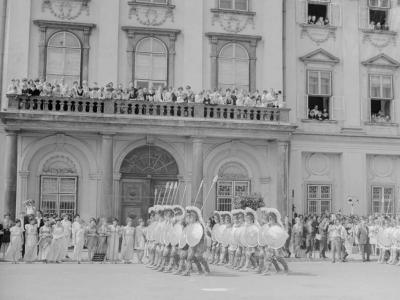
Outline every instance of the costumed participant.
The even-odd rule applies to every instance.
[[[64,231],[64,248],[62,256],[63,260],[65,258],[68,258],[68,249],[71,244],[72,222],[69,220],[69,216],[68,214],[64,214],[63,216],[63,220],[61,222],[62,227],[63,225]]]
[[[153,269],[157,268],[160,263],[162,256],[163,245],[161,240],[162,238],[162,231],[163,233],[165,223],[164,218],[164,207],[160,205],[159,204],[156,208],[156,220],[157,222],[154,228],[154,252],[155,250],[154,260],[150,265],[150,267],[155,268]]]
[[[389,229],[388,223],[386,219],[383,219],[379,228],[378,235],[378,244],[379,254],[378,263],[384,264],[389,258],[390,253],[389,252],[391,244],[390,241],[388,227]]]
[[[238,245],[235,254],[235,258],[234,269],[238,270],[242,268],[244,266],[245,262],[245,247],[241,242],[241,238],[244,233],[245,229],[245,213],[243,209],[238,209],[236,213],[237,223],[238,221],[238,226],[234,233],[234,236],[235,242]]]
[[[169,261],[171,249],[170,236],[173,229],[173,222],[174,212],[172,206],[166,205],[164,208],[164,225],[162,230],[160,244],[161,244],[161,248],[160,252],[161,254],[161,258],[158,266],[156,269],[162,273],[169,262]]]
[[[221,235],[220,233],[221,247],[220,256],[219,260],[218,265],[225,265],[230,263],[229,258],[229,251],[230,235],[232,228],[232,217],[230,212],[226,211],[222,212],[221,213],[221,218],[223,218],[223,227],[222,225],[220,229]]]
[[[86,230],[86,235],[87,237],[86,241],[86,245],[88,252],[88,257],[89,261],[92,261],[94,254],[96,251],[98,244],[97,224],[96,220],[95,218],[91,218],[89,222],[89,224]]]
[[[150,265],[154,262],[155,254],[155,246],[154,233],[154,229],[157,224],[156,217],[156,210],[155,205],[154,207],[150,207],[148,210],[149,216],[148,225],[146,229],[146,240],[145,249],[146,265]]]
[[[209,274],[210,270],[207,262],[204,257],[204,253],[206,250],[205,226],[200,209],[194,206],[186,207],[186,211],[189,215],[189,222],[186,234],[186,241],[189,246],[185,273],[182,275],[189,276],[191,271],[191,266],[192,262],[196,263],[199,273],[203,275],[203,269],[205,270],[205,274]]]
[[[172,274],[176,275],[180,275],[184,272],[188,255],[188,251],[189,247],[186,236],[187,236],[187,233],[189,221],[189,214],[187,210],[185,210],[184,215],[183,215],[181,224],[182,226],[182,232],[180,236],[178,246],[179,262],[177,270]]]
[[[0,242],[1,246],[0,247],[0,252],[2,253],[2,257],[4,260],[6,251],[9,246],[10,240],[10,228],[12,227],[12,223],[10,218],[10,214],[5,214],[4,217],[2,224],[0,224]]]
[[[119,255],[119,245],[120,231],[120,227],[118,224],[118,219],[114,218],[111,225],[108,226],[108,237],[107,258],[108,260],[114,262],[112,263],[117,263]]]
[[[176,206],[173,206],[174,217],[172,223],[173,224],[173,228],[170,237],[171,248],[169,264],[165,270],[165,272],[172,272],[173,268],[176,267],[178,268],[179,262],[179,241],[182,235],[183,231],[183,227],[182,223],[184,218],[184,211],[183,207],[179,205],[174,205]]]
[[[267,275],[270,268],[271,262],[275,267],[277,272],[281,271],[279,264],[282,266],[285,273],[289,272],[288,266],[284,258],[284,253],[283,248],[288,237],[288,234],[285,229],[281,221],[281,216],[278,210],[274,208],[268,208],[268,223],[269,227],[265,234],[265,239],[267,243],[268,247],[268,253],[267,258],[270,262],[269,266],[266,269],[265,275]]]
[[[101,258],[103,263],[106,259],[106,255],[108,247],[108,228],[109,226],[106,218],[102,218],[100,221],[100,225],[97,230],[98,236],[98,243],[94,256],[95,257],[97,256]]]
[[[73,260],[77,261],[78,265],[79,263],[80,265],[82,252],[85,244],[86,230],[86,226],[85,226],[83,221],[79,217],[74,223],[72,227],[72,242],[74,247],[73,254]]]
[[[267,242],[264,236],[263,232],[265,232],[269,229],[268,216],[268,208],[264,207],[260,207],[258,215],[257,213],[257,219],[260,226],[259,232],[258,235],[258,268],[257,272],[258,274],[262,274],[265,270],[266,265],[265,262],[268,249],[267,244]]]
[[[215,224],[214,225],[212,229],[211,238],[212,242],[211,247],[211,259],[210,264],[214,264],[218,261],[220,253],[220,244],[218,240],[217,239],[218,232],[221,225],[221,216],[219,211],[214,211],[213,216]]]
[[[122,231],[122,239],[121,256],[121,260],[126,264],[131,262],[133,258],[134,250],[135,229],[132,225],[132,219],[128,217],[127,221],[127,225],[126,226],[122,228],[121,233]]]
[[[295,219],[295,223],[292,229],[292,234],[291,241],[295,258],[300,258],[300,249],[303,237],[303,226],[301,222],[299,217],[296,217]]]
[[[49,262],[53,262],[60,263],[64,257],[64,252],[65,250],[64,245],[65,247],[64,239],[65,235],[64,232],[64,228],[61,224],[61,219],[57,217],[55,220],[56,224],[53,225],[52,234],[52,240],[48,254],[49,255],[45,258]]]
[[[142,264],[143,262],[143,258],[145,249],[146,237],[146,230],[144,227],[144,222],[142,218],[141,217],[138,221],[139,225],[135,228],[134,245],[134,251],[136,254],[138,261],[138,263]]]
[[[397,224],[395,233],[393,234],[394,238],[395,245],[396,249],[396,255],[398,259],[397,267],[398,266],[400,266],[400,217],[397,221]]]
[[[397,260],[397,253],[396,248],[395,237],[394,235],[396,231],[395,225],[395,221],[393,219],[388,230],[388,234],[390,241],[390,255],[389,259],[387,263],[392,265],[396,264]]]
[[[33,215],[32,214],[29,218],[29,224],[25,224],[25,250],[24,261],[27,262],[32,262],[36,260],[37,258],[37,253],[38,231],[38,227],[36,223],[36,221]]]
[[[229,262],[227,266],[230,268],[234,268],[235,264],[236,252],[238,248],[238,240],[234,237],[237,236],[236,230],[237,231],[241,225],[238,218],[238,213],[241,210],[235,209],[231,211],[231,217],[233,221],[233,224],[230,231],[229,236],[229,246],[228,248],[229,258],[228,260]]]
[[[256,260],[255,256],[256,252],[256,248],[258,245],[259,225],[256,219],[256,213],[251,207],[245,207],[245,228],[241,237],[241,243],[244,247],[245,253],[245,265],[239,270],[245,272],[250,270],[252,264],[254,268],[256,264],[255,262]]]
[[[38,258],[43,261],[47,263],[47,258],[52,240],[50,221],[47,217],[44,220],[44,226],[40,227],[39,232],[39,243],[38,241],[39,251]]]
[[[10,228],[10,242],[7,250],[5,256],[7,260],[11,260],[15,265],[22,257],[23,234],[24,229],[21,226],[21,220],[17,219],[14,226]]]

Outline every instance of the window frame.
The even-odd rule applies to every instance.
[[[45,66],[46,64],[45,72],[45,76],[46,80],[49,75],[48,70],[49,48],[55,48],[64,49],[63,53],[64,59],[65,60],[66,50],[69,49],[79,49],[80,53],[79,52],[80,57],[79,68],[79,79],[78,81],[80,85],[83,81],[82,77],[83,67],[83,46],[82,42],[78,36],[74,33],[70,31],[66,30],[58,30],[60,31],[55,31],[48,39],[45,48],[46,55]],[[71,35],[77,40],[79,44],[79,48],[72,48],[62,47],[50,46],[50,43],[54,37],[60,34],[64,34],[64,39],[67,33]],[[65,74],[49,74],[53,76],[66,77],[75,77],[75,75]],[[64,71],[65,69],[65,62],[64,63]]]
[[[329,212],[332,212],[333,192],[333,185],[330,183],[307,183],[306,186],[306,207],[307,213],[308,215],[313,214],[320,215],[324,213],[326,213],[321,210],[322,205],[321,204],[322,201],[329,201]],[[329,198],[323,198],[322,196],[321,187],[329,187]],[[309,188],[312,187],[317,187],[317,191],[315,199],[310,197]],[[310,207],[310,202],[315,202],[316,206],[316,210],[315,212],[311,212]]]
[[[249,1],[251,0],[246,0],[246,9],[240,9],[236,8],[236,0],[227,0],[232,2],[232,8],[225,8],[221,7],[221,0],[218,0],[218,9],[223,10],[235,11],[246,12],[250,11],[250,5]]]
[[[236,186],[247,184],[247,195],[251,195],[251,181],[246,179],[240,180],[221,179],[217,181],[216,188],[216,197],[215,206],[216,210],[223,210],[224,205],[225,206],[231,207],[229,208],[225,211],[229,211],[232,210],[235,198],[240,196],[244,194],[237,194],[236,191]],[[219,188],[221,184],[222,183],[229,183],[231,184],[232,194],[230,195],[220,195],[219,192]],[[219,200],[228,200],[226,199],[230,199],[230,203],[226,203],[222,204]]]
[[[370,210],[371,214],[377,214],[375,213],[381,214],[382,212],[382,208],[385,210],[385,204],[387,203],[391,203],[391,210],[387,213],[386,212],[387,210],[382,213],[390,215],[392,215],[396,213],[396,206],[395,187],[391,185],[372,184],[371,187],[371,193],[370,202],[371,208]],[[378,188],[380,189],[384,199],[383,204],[384,202],[384,206],[382,207],[382,200],[380,199],[378,200],[374,199],[374,188]],[[384,196],[385,189],[389,189],[392,191],[391,196],[392,197],[388,200],[385,199]],[[379,211],[377,212],[374,211],[374,204],[379,201]]]
[[[333,88],[332,86],[333,82],[332,77],[332,70],[316,69],[307,68],[307,78],[306,82],[307,96],[323,97],[327,97],[331,98],[333,93],[332,92]],[[310,94],[310,73],[313,72],[318,72],[318,92],[320,93],[314,94]],[[321,73],[323,73],[324,72],[329,73],[329,93],[327,94],[323,94],[321,93],[322,87]]]
[[[43,207],[43,196],[46,195],[57,195],[56,205],[55,212],[58,215],[62,214],[61,213],[60,204],[60,196],[63,195],[67,195],[74,196],[74,211],[70,213],[72,214],[76,214],[78,210],[78,187],[79,177],[77,176],[71,176],[51,175],[41,175],[40,178],[40,198],[39,209],[46,213],[47,209]],[[57,193],[50,193],[44,194],[43,191],[43,182],[45,178],[50,178],[57,179]],[[74,179],[75,183],[74,188],[75,186],[75,192],[73,193],[61,193],[60,188],[62,178],[63,179]]]
[[[372,100],[393,100],[394,98],[394,92],[393,79],[394,81],[393,75],[377,73],[369,73],[368,75],[369,95],[369,99]],[[371,82],[371,78],[373,77],[380,77],[380,97],[372,97],[371,89],[372,87]],[[384,98],[383,95],[383,78],[385,77],[390,77],[391,89],[390,87],[391,95],[389,98]]]
[[[135,63],[134,76],[133,80],[136,87],[138,82],[148,82],[148,89],[152,89],[154,84],[163,84],[166,88],[168,85],[168,76],[169,72],[168,67],[169,69],[168,60],[168,48],[162,40],[154,36],[147,36],[138,41],[135,48]],[[150,78],[138,78],[136,70],[137,67],[138,57],[139,54],[149,55],[151,60],[153,59],[153,56],[165,57],[165,80],[157,80]],[[137,51],[138,47],[147,39],[151,39],[151,51],[153,51],[153,40],[157,40],[162,46],[165,52],[147,52]],[[149,71],[151,73],[150,77],[154,76],[153,75],[153,69]],[[151,66],[153,67],[153,62],[151,62]]]
[[[388,10],[391,8],[391,1],[389,0],[384,0],[387,1],[388,5],[389,6],[385,7],[381,5],[382,1],[383,0],[375,0],[380,4],[377,6],[371,5],[371,1],[375,1],[373,0],[368,0],[368,7],[371,9]]]

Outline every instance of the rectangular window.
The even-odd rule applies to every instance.
[[[369,75],[369,89],[371,122],[375,123],[386,122],[391,122],[392,117],[391,114],[391,110],[393,95],[393,77],[390,75]]]
[[[219,8],[222,9],[237,10],[244,11],[248,11],[248,0],[219,0]]]
[[[65,213],[72,215],[76,213],[77,187],[77,177],[70,177],[48,176],[41,176],[41,184],[40,188],[41,192],[40,203],[40,209],[46,214],[54,214],[61,215]]]
[[[369,0],[368,4],[369,8],[369,26],[371,30],[389,30],[388,20],[388,16],[390,8],[390,0]]]
[[[250,194],[250,181],[217,181],[217,193],[216,210],[221,211],[232,211],[232,204],[235,198],[241,196]]]
[[[372,199],[371,207],[372,207],[371,211],[374,215],[375,213],[382,214],[388,214],[392,215],[395,211],[394,194],[394,188],[392,187],[376,186],[372,186],[371,201]]]
[[[332,190],[332,186],[327,184],[323,185],[319,184],[308,184],[307,187],[307,206],[308,214],[313,214],[320,215],[325,213],[328,214],[331,212]]]
[[[308,70],[307,73],[307,118],[322,121],[331,119],[331,107],[332,79],[332,75],[330,71]]]

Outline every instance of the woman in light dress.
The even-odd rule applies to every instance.
[[[64,258],[68,258],[67,253],[68,253],[68,249],[71,244],[71,240],[72,224],[70,220],[69,221],[69,216],[68,214],[64,214],[63,216],[63,220],[61,222],[62,227],[63,225],[64,231],[64,243],[62,256],[63,260]]]
[[[295,224],[292,229],[292,239],[293,251],[295,255],[295,258],[299,258],[300,256],[300,247],[302,242],[303,232],[303,225],[300,220],[300,218],[296,217],[295,220]]]
[[[50,221],[47,217],[44,221],[44,226],[40,227],[39,232],[39,240],[38,244],[39,246],[39,250],[38,259],[43,261],[47,263],[47,258],[52,240]]]
[[[65,245],[65,237],[64,228],[61,223],[61,219],[57,217],[55,220],[56,224],[54,226],[53,224],[52,235],[52,240],[49,251],[47,257],[46,256],[47,261],[52,262],[60,263],[64,257]]]
[[[74,222],[74,225],[72,229],[72,241],[74,246],[73,259],[80,265],[82,252],[85,244],[85,238],[86,228],[83,221],[79,219],[78,221]]]
[[[94,254],[96,251],[98,243],[98,237],[96,225],[97,225],[96,219],[92,218],[91,217],[88,228],[87,229],[86,235],[87,237],[86,242],[87,240],[86,246],[88,250],[88,257],[89,261],[92,261]]]
[[[21,226],[21,220],[17,219],[14,226],[10,228],[10,243],[6,252],[5,256],[7,260],[10,260],[15,264],[20,260],[22,256],[23,236],[23,229]]]
[[[32,262],[36,260],[37,258],[37,253],[38,231],[38,226],[34,217],[32,215],[29,219],[29,224],[25,224],[25,250],[24,261],[27,262]]]
[[[146,229],[144,225],[144,220],[140,218],[139,220],[139,224],[135,229],[134,248],[135,251],[138,259],[138,263],[142,264],[143,263],[143,259],[145,247],[146,239]]]
[[[118,259],[119,253],[119,243],[120,231],[120,227],[118,224],[118,219],[114,218],[112,224],[108,226],[108,242],[107,255],[107,259],[115,263]]]
[[[127,225],[121,229],[122,235],[121,260],[125,263],[129,263],[132,261],[134,252],[134,247],[135,229],[132,225],[132,219],[128,217],[127,221]]]
[[[104,260],[106,259],[106,255],[108,247],[108,224],[106,218],[102,218],[100,222],[100,225],[97,230],[98,236],[98,243],[97,248],[95,254],[100,255],[104,255]]]

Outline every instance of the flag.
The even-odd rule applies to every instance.
[[[216,177],[214,177],[212,182],[213,182],[214,185],[218,180],[218,175],[218,174],[214,176]]]

